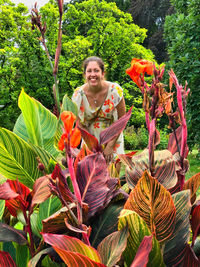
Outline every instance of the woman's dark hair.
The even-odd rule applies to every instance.
[[[83,69],[85,74],[86,70],[86,69],[89,63],[90,62],[94,61],[97,62],[97,63],[102,71],[103,73],[105,70],[105,68],[103,60],[101,58],[94,56],[90,57],[89,57],[85,59],[83,63]]]

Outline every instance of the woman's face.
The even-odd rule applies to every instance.
[[[104,78],[104,74],[96,61],[93,61],[89,62],[86,68],[85,72],[85,76],[86,82],[90,85],[88,86],[96,87],[101,85],[101,82]]]

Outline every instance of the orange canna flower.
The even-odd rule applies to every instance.
[[[71,133],[74,123],[76,119],[76,116],[70,111],[63,111],[61,114],[61,120],[63,121],[66,133]]]
[[[148,75],[152,75],[153,73],[153,62],[146,60],[141,59],[133,58],[131,62],[131,68],[128,68],[126,71],[126,72],[136,84],[140,87],[140,74],[143,74],[143,76],[146,72]]]
[[[63,111],[61,115],[61,120],[63,121],[64,125],[65,131],[62,135],[58,143],[58,146],[59,150],[63,150],[65,148],[65,144],[63,143],[68,143],[68,139],[70,142],[70,146],[73,148],[77,147],[80,143],[81,139],[81,135],[80,131],[77,127],[77,125],[73,130],[73,126],[75,119],[76,121],[76,116],[70,111]]]

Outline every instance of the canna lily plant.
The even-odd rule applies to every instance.
[[[117,136],[125,127],[131,115],[131,109],[122,117],[101,133],[99,141],[85,130],[76,126],[77,107],[66,94],[60,106],[56,77],[61,48],[63,1],[59,0],[58,7],[60,16],[59,23],[58,45],[52,70],[55,81],[54,91],[57,110],[55,115],[36,100],[27,95],[23,88],[19,97],[18,105],[22,112],[18,119],[12,132],[0,127],[0,213],[1,223],[0,239],[2,243],[0,251],[0,266],[110,266],[185,266],[199,266],[198,237],[200,224],[199,213],[200,204],[196,194],[200,184],[200,172],[185,182],[185,174],[189,168],[187,138],[186,107],[189,91],[186,84],[184,89],[179,83],[173,71],[169,71],[169,92],[165,91],[166,86],[162,83],[164,68],[160,67],[157,69],[154,63],[144,59],[133,59],[127,73],[141,90],[146,119],[146,124],[149,134],[149,143],[147,148],[139,154],[131,153],[124,155],[118,155],[120,160],[126,167],[126,182],[122,187],[119,179],[106,163],[102,153],[102,146]],[[161,151],[155,150],[160,141],[160,134],[156,128],[158,120],[164,113],[168,115],[171,132],[167,149]],[[33,19],[35,26],[41,31],[41,41],[45,48],[45,26],[41,24],[39,14],[35,6]],[[174,111],[173,100],[174,96],[173,85],[176,89],[178,107]],[[145,80],[145,74],[152,76],[152,82],[150,86]],[[85,143],[80,145],[81,138]]]

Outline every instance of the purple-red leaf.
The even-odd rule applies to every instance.
[[[131,116],[132,110],[132,106],[129,111],[126,114],[116,121],[110,126],[104,130],[100,133],[100,144],[105,144],[107,143],[116,137],[123,131],[126,126],[127,123]]]
[[[3,267],[17,267],[15,263],[12,258],[8,252],[0,251],[0,266]]]
[[[191,227],[193,235],[192,240],[192,245],[194,245],[194,243],[198,234],[200,227],[200,201],[198,201],[193,210],[191,216]]]
[[[137,251],[136,255],[132,264],[131,263],[131,267],[146,267],[149,259],[149,253],[151,252],[152,248],[152,242],[153,236],[145,236],[142,241]]]
[[[89,149],[90,150],[94,152],[96,152],[101,151],[101,147],[99,143],[97,138],[84,129],[80,127],[78,127],[81,133],[81,135],[84,141]]]
[[[12,190],[10,186],[8,181],[7,181],[1,185],[0,186],[0,199],[8,200],[13,199],[19,196],[19,194]]]
[[[25,245],[27,244],[26,233],[26,232],[19,230],[16,229],[6,224],[2,223],[0,223],[0,242],[11,242],[13,241],[21,245]]]
[[[174,154],[179,151],[180,151],[181,146],[182,134],[182,126],[179,126],[175,131],[175,133],[171,133],[169,136],[168,146],[168,150],[173,154]],[[185,157],[187,157],[189,150],[187,145]]]
[[[118,180],[113,178],[109,178],[109,175],[107,167],[106,162],[102,154],[99,152],[88,156],[78,163],[77,170],[77,180],[80,190],[82,198],[82,201],[86,202],[89,206],[89,216],[93,215],[103,207],[107,204],[112,197],[116,187]]]
[[[197,257],[192,249],[189,244],[186,244],[185,255],[183,263],[183,265],[181,266],[186,267],[199,267],[200,265],[200,261]]]

